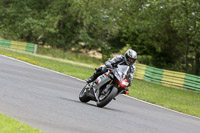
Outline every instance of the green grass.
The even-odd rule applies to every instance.
[[[89,57],[88,55],[81,53],[75,52],[77,53],[73,53],[69,51],[67,51],[65,52],[59,49],[55,49],[47,48],[40,46],[38,48],[37,54],[45,55],[48,56],[58,58],[65,59],[77,62],[86,63],[86,64],[99,65],[103,64],[101,59],[98,59],[93,57]]]
[[[162,85],[154,84],[147,82],[135,79],[133,82],[132,86],[130,88],[130,96],[159,105],[171,109],[188,114],[195,116],[200,117],[200,93],[198,92],[191,91],[187,90],[181,90],[163,86]],[[11,56],[11,57],[20,59],[30,63],[34,64],[54,70],[69,75],[85,80],[87,78],[95,71],[92,67],[82,66],[77,63],[67,62],[63,62],[63,60],[59,60],[52,58],[46,58],[29,54],[21,53],[3,49],[0,49],[0,54]]]
[[[11,51],[7,49],[0,49],[0,54],[12,57],[29,63],[43,67],[57,71],[62,73],[76,77],[81,79],[85,79],[89,77],[94,71],[93,66],[90,66],[86,64],[81,64],[79,63],[56,59],[57,58],[50,58],[42,56],[35,55],[27,53],[24,53],[16,51]],[[86,66],[83,66],[84,65]]]
[[[156,84],[146,82],[138,80],[136,80],[133,84],[130,90],[130,95],[137,98],[142,100],[147,101],[154,104],[160,105],[167,108],[171,109],[188,114],[195,116],[200,117],[200,112],[199,114],[200,108],[200,93],[188,90],[182,90],[168,87]]]
[[[13,119],[6,116],[0,113],[0,133],[43,133],[38,129],[34,129],[29,126],[26,125]]]

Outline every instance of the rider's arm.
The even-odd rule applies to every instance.
[[[114,67],[115,67],[115,65],[121,62],[122,60],[123,62],[123,56],[121,55],[119,55],[115,57],[110,60],[109,60],[105,62],[105,66],[109,68]]]
[[[129,77],[130,85],[129,86],[132,84],[133,80],[134,73],[136,69],[135,65],[134,64],[131,68],[131,71]]]

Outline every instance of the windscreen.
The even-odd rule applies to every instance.
[[[123,78],[126,78],[124,77],[128,74],[129,66],[125,65],[118,65],[115,71],[115,75],[119,81],[120,80]]]

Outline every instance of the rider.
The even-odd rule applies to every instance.
[[[133,80],[133,75],[135,71],[136,68],[134,64],[137,59],[137,54],[134,50],[130,49],[125,52],[125,55],[119,55],[113,58],[112,59],[105,62],[105,65],[103,65],[100,67],[94,70],[96,70],[96,71],[91,77],[86,80],[87,83],[91,83],[92,82],[99,76],[107,71],[106,67],[107,68],[111,68],[115,67],[119,64],[123,65],[127,65],[131,66],[130,73],[129,82],[130,80],[130,86]],[[128,94],[128,86],[125,93]]]

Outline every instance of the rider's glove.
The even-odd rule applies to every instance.
[[[107,68],[113,68],[113,67],[110,62],[106,62],[105,65]]]

